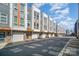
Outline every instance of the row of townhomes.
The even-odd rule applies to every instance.
[[[56,33],[56,23],[53,19],[53,18],[48,15],[47,14],[42,12],[37,8],[33,5],[29,8],[27,5],[28,4],[22,3],[0,3],[0,43],[3,42],[6,44],[14,42],[23,41],[29,40],[37,38],[41,38],[54,37]]]

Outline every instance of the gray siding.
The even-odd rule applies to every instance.
[[[10,12],[10,8],[9,10],[10,6],[9,8],[10,4],[6,5],[5,5],[1,3],[0,4],[0,12],[2,12],[8,15],[8,22],[9,23],[5,24],[0,23],[0,27],[4,28],[5,27],[9,27],[10,22],[9,24],[10,17],[9,19],[10,14],[9,16]]]

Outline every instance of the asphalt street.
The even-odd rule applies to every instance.
[[[19,45],[14,46],[10,47],[7,47],[0,50],[0,56],[57,56],[66,44],[69,40],[71,38],[49,38],[51,39],[42,40],[34,42],[21,44]]]

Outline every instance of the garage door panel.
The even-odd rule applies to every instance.
[[[13,42],[23,41],[24,39],[24,35],[22,34],[14,34],[13,37]]]
[[[38,34],[33,34],[32,37],[32,39],[38,38]]]

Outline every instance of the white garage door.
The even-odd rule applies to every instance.
[[[49,37],[51,37],[51,34],[49,34]]]
[[[13,42],[23,41],[24,39],[24,35],[22,34],[14,34],[13,37]]]
[[[47,37],[46,36],[46,34],[43,34],[43,38]]]
[[[32,39],[38,38],[38,34],[32,34]]]

